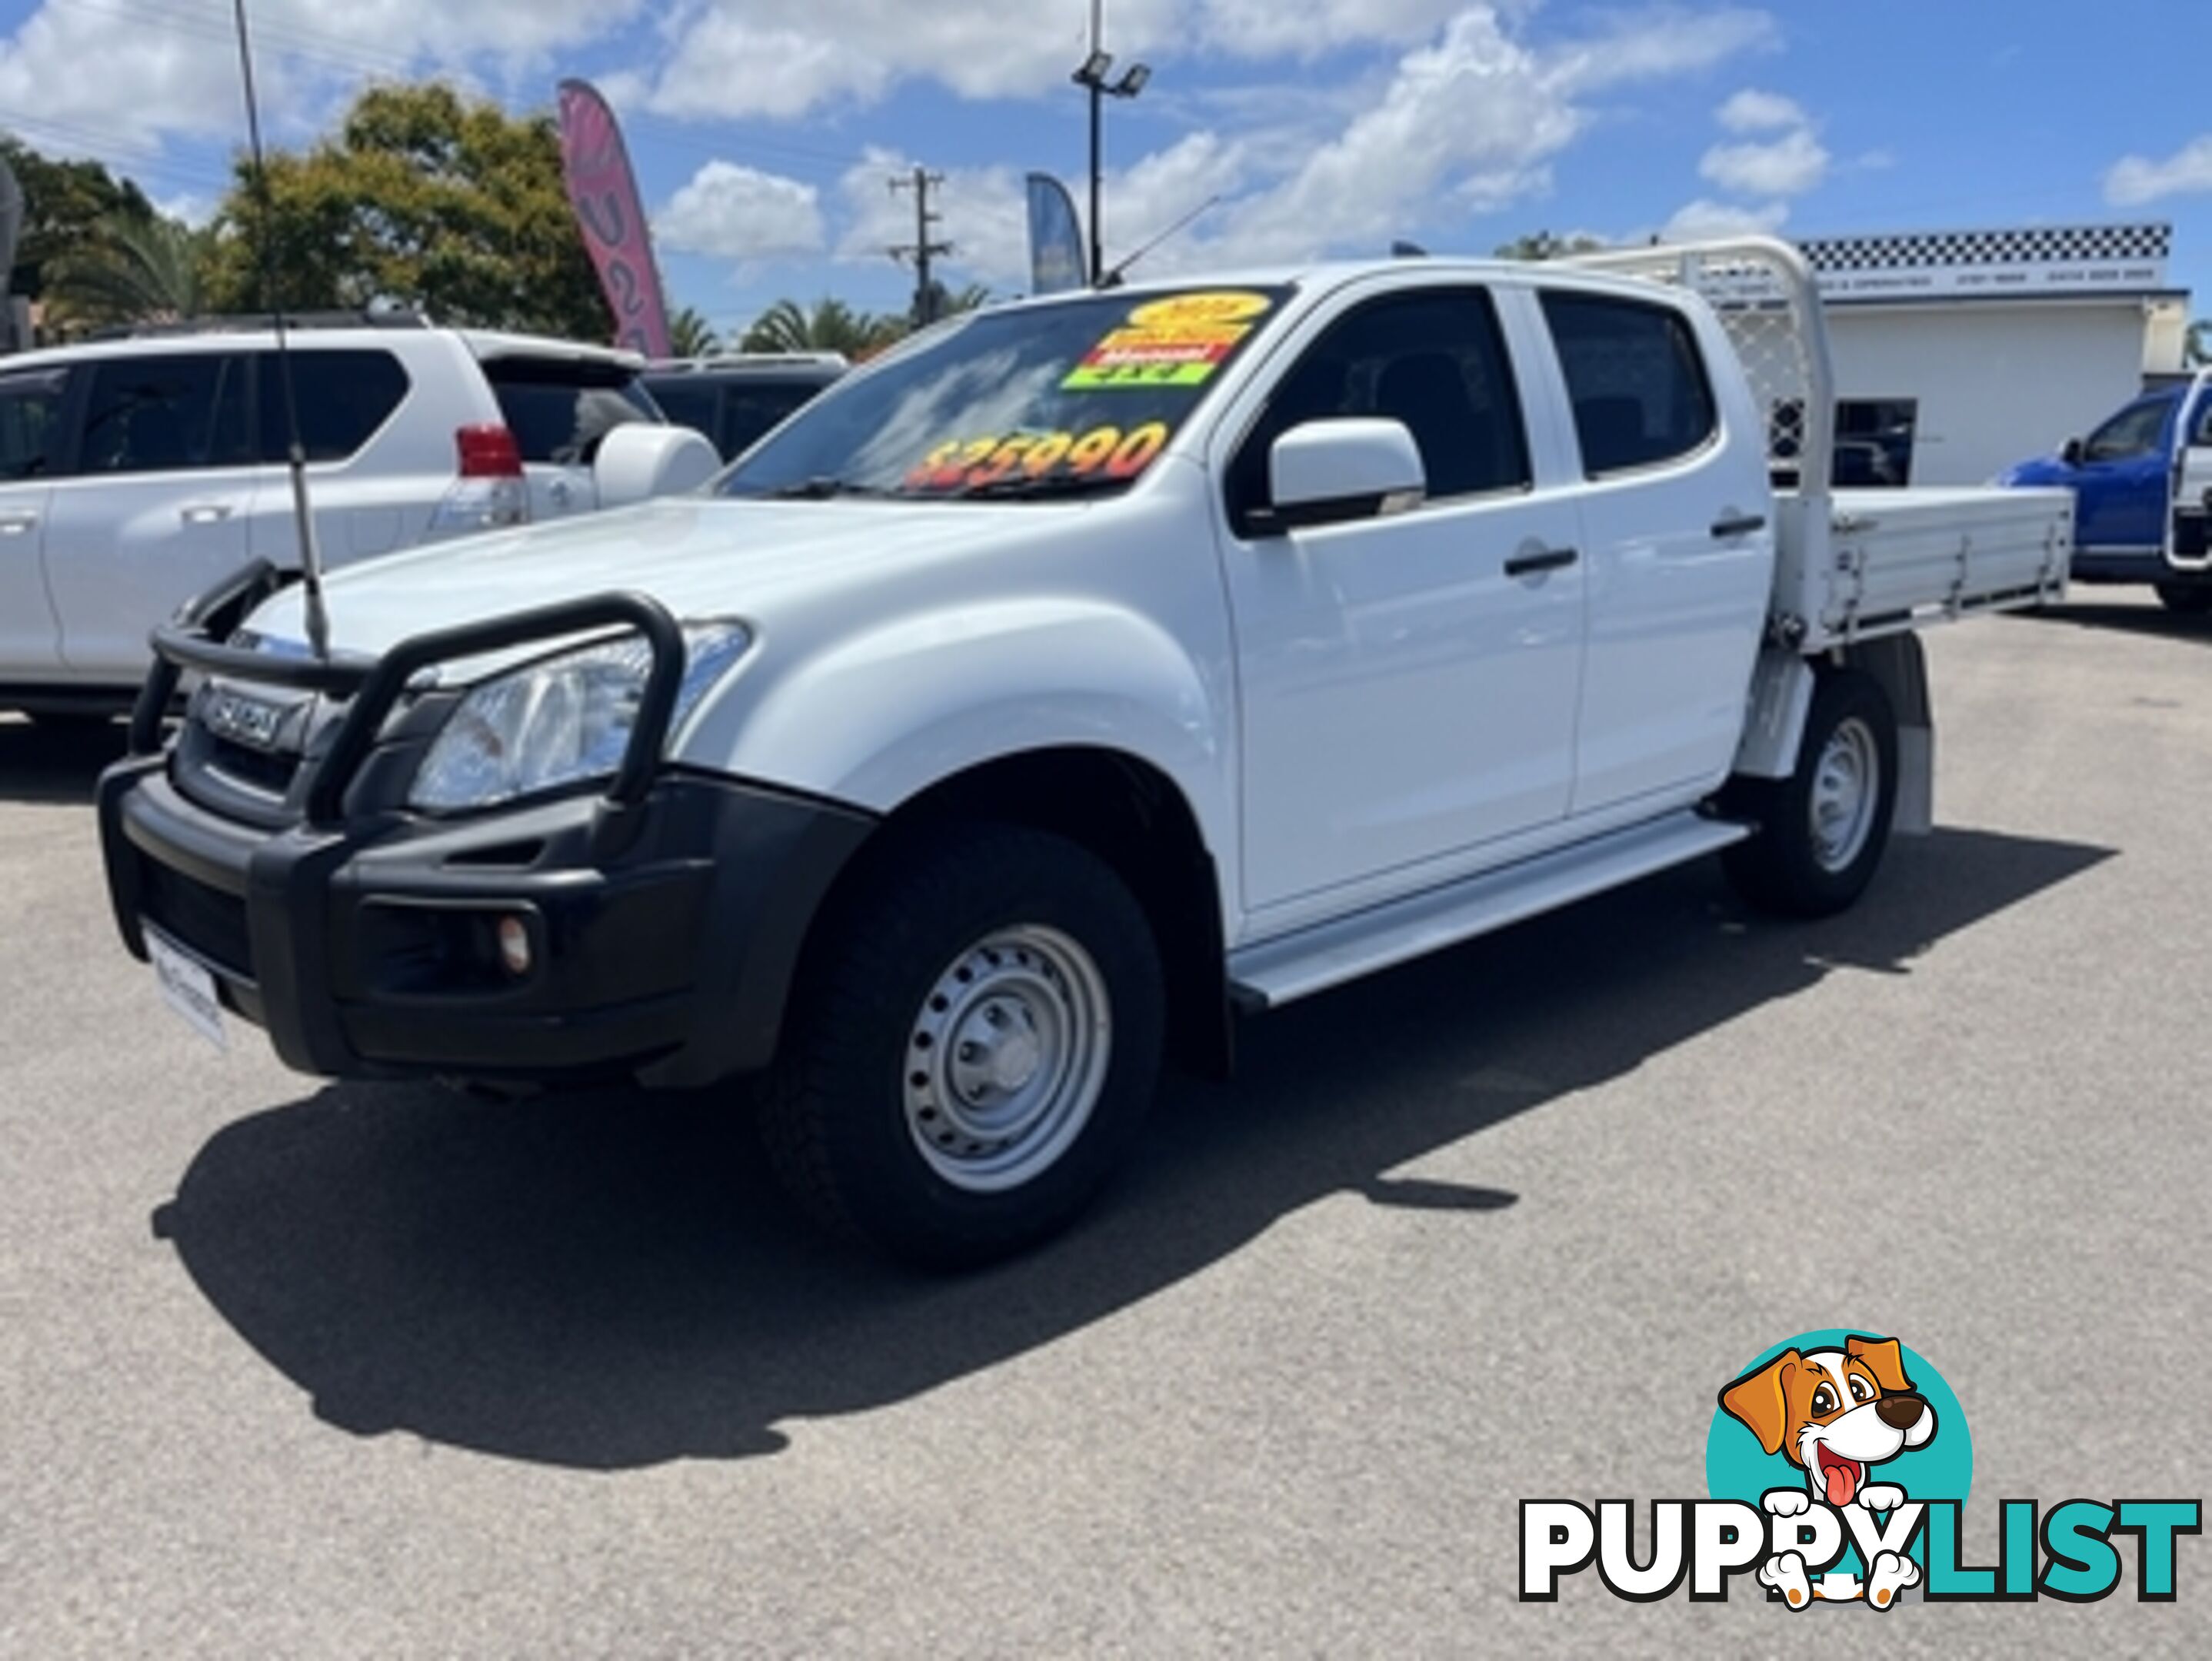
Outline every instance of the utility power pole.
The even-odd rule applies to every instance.
[[[932,275],[933,258],[954,253],[954,244],[932,239],[931,227],[943,217],[930,208],[931,191],[944,184],[945,175],[916,165],[908,177],[895,177],[889,181],[892,192],[912,189],[915,198],[916,221],[915,239],[912,244],[894,246],[890,251],[894,260],[913,259],[916,273],[916,288],[914,311],[915,327],[925,327],[935,319],[936,291]]]

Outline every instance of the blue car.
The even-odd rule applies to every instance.
[[[2212,611],[2212,551],[2208,551],[2207,524],[2212,515],[2212,371],[2192,382],[2149,393],[2129,403],[2082,439],[2069,440],[2058,454],[2021,463],[1995,481],[2003,486],[2067,486],[2076,493],[2075,581],[2151,584],[2169,609],[2189,612]]]

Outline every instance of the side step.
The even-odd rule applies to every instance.
[[[1685,811],[1232,952],[1228,961],[1232,997],[1247,1008],[1273,1008],[1400,962],[1483,935],[1730,846],[1750,836],[1751,827]]]

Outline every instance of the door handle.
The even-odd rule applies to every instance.
[[[1765,528],[1766,522],[1763,515],[1741,515],[1721,518],[1711,527],[1711,535],[1716,540],[1726,541],[1754,534]]]
[[[39,523],[39,514],[33,511],[21,511],[0,514],[0,535],[16,536],[24,534],[36,528]]]
[[[1541,573],[1573,566],[1578,560],[1578,551],[1572,548],[1559,548],[1512,557],[1504,561],[1504,573],[1509,579]]]
[[[186,524],[197,525],[220,523],[230,518],[234,511],[233,505],[227,503],[203,503],[186,506],[179,510],[180,518]]]

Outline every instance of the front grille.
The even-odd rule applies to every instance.
[[[210,736],[207,751],[208,764],[238,782],[282,797],[289,791],[302,759],[296,754],[264,751]]]
[[[140,905],[143,916],[155,928],[216,966],[249,980],[254,977],[245,903],[242,899],[206,886],[151,859],[141,862]]]

